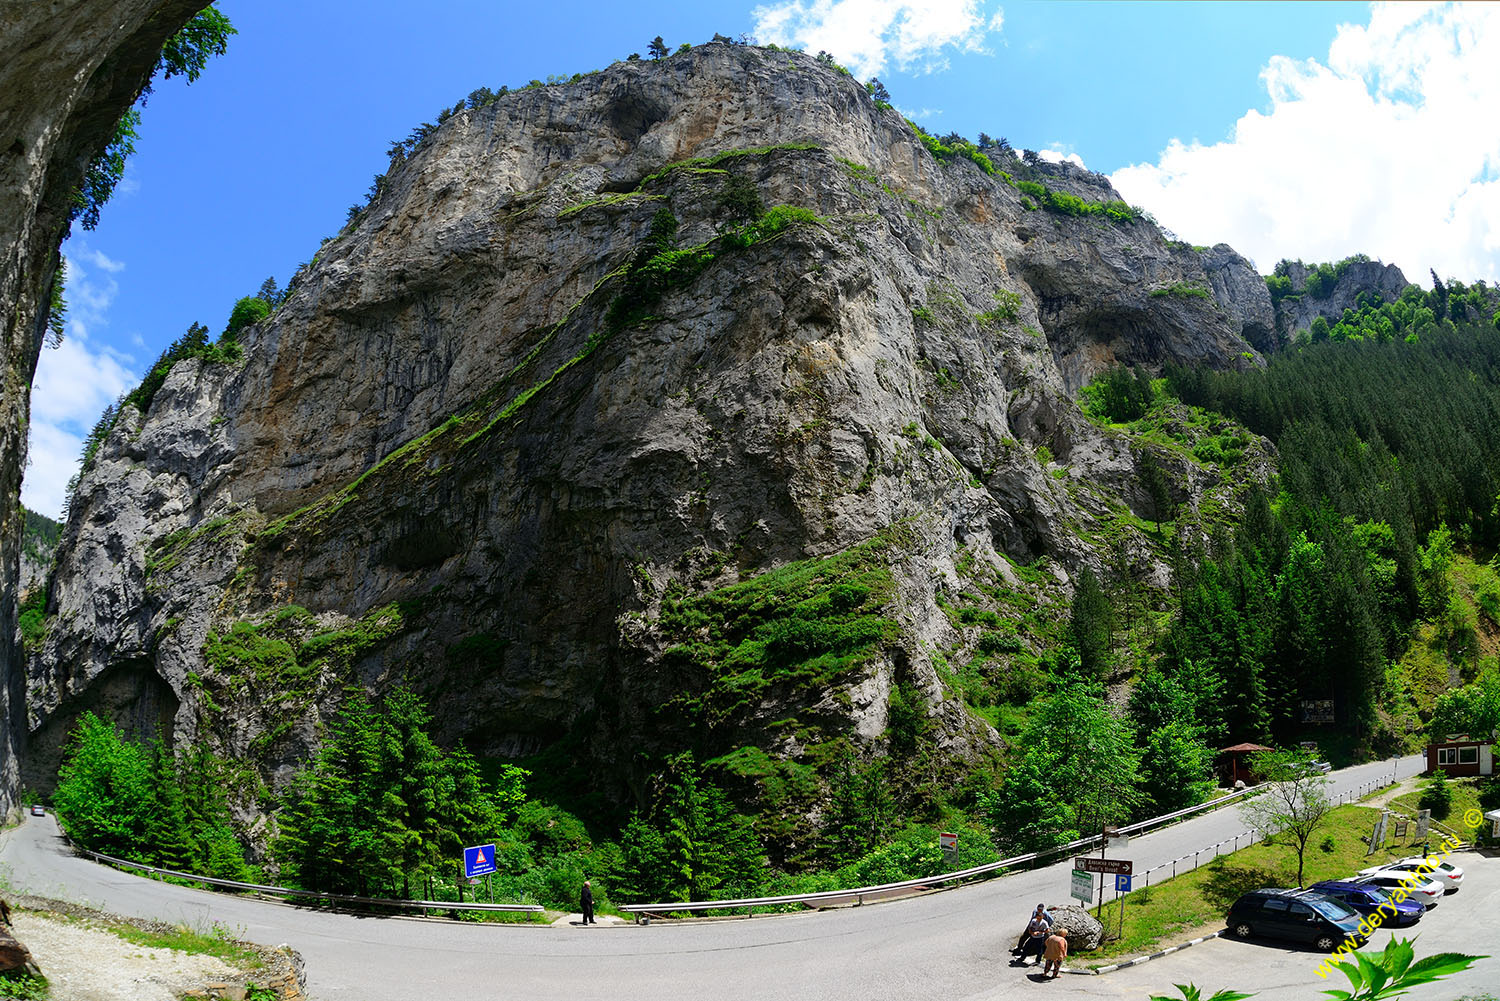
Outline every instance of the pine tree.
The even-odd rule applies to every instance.
[[[194,871],[200,856],[192,837],[183,791],[178,776],[177,762],[159,736],[149,746],[149,769],[152,798],[147,836],[153,863],[161,867],[183,871]]]
[[[261,299],[274,309],[280,305],[284,298],[284,293],[278,287],[277,282],[273,275],[263,281],[257,293],[257,297]]]
[[[1080,571],[1071,607],[1070,630],[1086,676],[1100,678],[1108,676],[1113,665],[1114,613],[1109,597],[1105,594],[1092,570],[1086,566]]]
[[[669,54],[669,50],[662,37],[658,35],[648,44],[648,53],[653,60],[660,60]]]

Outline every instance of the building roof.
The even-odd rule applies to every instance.
[[[1273,748],[1253,743],[1246,742],[1220,749],[1219,753],[1242,753],[1272,751]]]

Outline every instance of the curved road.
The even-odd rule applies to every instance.
[[[834,998],[904,1001],[916,997],[963,999],[1001,998],[1029,988],[1027,972],[1008,967],[1008,949],[1033,904],[1066,901],[1071,862],[920,897],[864,907],[748,919],[587,928],[470,924],[415,918],[366,918],[168,885],[88,862],[70,853],[51,817],[34,819],[2,836],[0,862],[16,890],[85,903],[108,911],[203,927],[222,922],[244,939],[270,945],[289,943],[306,957],[308,992],[319,1001],[408,1001],[413,998],[528,999],[567,1001],[600,995],[666,1001]],[[1139,872],[1246,830],[1237,808],[1226,808],[1132,840],[1126,854]],[[1103,977],[1068,977],[1058,982],[1076,996],[1143,999],[1148,989],[1173,983],[1172,959]],[[1335,795],[1383,778],[1413,776],[1424,767],[1420,755],[1345,769],[1330,776]]]

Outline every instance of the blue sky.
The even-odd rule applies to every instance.
[[[568,3],[221,0],[240,33],[191,88],[178,79],[159,85],[145,109],[137,153],[97,229],[69,240],[71,325],[62,349],[45,349],[35,383],[32,452],[22,497],[34,509],[57,516],[82,439],[104,405],[132,387],[158,352],[196,320],[221,330],[234,301],[272,275],[281,283],[337,228],[385,162],[385,146],[473,90],[596,69],[645,47],[658,32],[671,45],[704,42],[716,32],[829,50],[862,79],[878,74],[902,109],[932,132],[987,133],[1110,173],[1125,196],[1195,243],[1230,242],[1268,270],[1281,255],[1326,260],[1361,251],[1400,263],[1413,279],[1430,268],[1466,279],[1500,277],[1500,247],[1487,222],[1500,216],[1499,18],[1490,8],[1336,3],[997,3],[992,0],[769,0],[756,4]]]

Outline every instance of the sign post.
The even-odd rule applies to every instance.
[[[1125,898],[1120,894],[1127,894],[1131,891],[1132,874],[1115,874],[1115,887],[1117,899],[1120,903],[1120,914],[1117,938],[1123,938],[1123,923],[1125,904]]]
[[[941,832],[939,836],[940,847],[944,853],[949,854],[955,853],[957,849],[958,837],[957,833]]]
[[[465,877],[472,880],[478,877],[488,875],[497,871],[495,860],[495,844],[490,844],[464,848],[464,855]]]
[[[1127,876],[1133,874],[1133,860],[1099,858],[1084,856],[1076,856],[1074,860],[1074,869],[1079,870],[1116,875],[1122,874]]]
[[[1093,878],[1090,872],[1074,868],[1071,874],[1071,883],[1070,896],[1081,901],[1086,904],[1093,895]]]
[[[489,844],[464,848],[464,875],[471,885],[477,885],[480,876],[485,877],[490,904],[493,904],[493,887],[489,877],[497,871],[495,845]],[[478,894],[476,889],[475,894],[477,903]],[[462,892],[460,888],[460,902]]]

